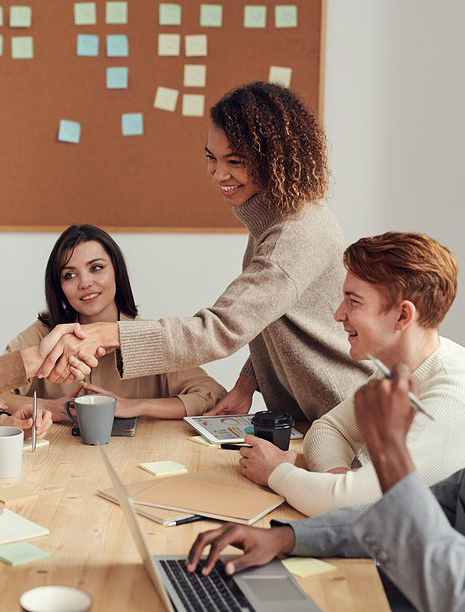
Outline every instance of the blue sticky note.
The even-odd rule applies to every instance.
[[[50,553],[39,548],[27,542],[18,542],[0,546],[0,560],[7,564],[7,565],[14,566],[38,560],[44,559],[50,556]]]
[[[63,119],[61,119],[59,124],[58,137],[57,137],[59,141],[73,143],[77,144],[80,140],[81,127],[79,122]]]
[[[127,35],[107,35],[106,40],[106,53],[108,57],[125,57],[129,55],[128,39]]]
[[[106,74],[106,87],[109,89],[126,89],[128,86],[128,67],[107,67]]]
[[[123,136],[139,135],[143,135],[143,113],[128,113],[126,114],[122,114],[122,132]]]
[[[77,56],[83,56],[94,57],[98,56],[99,38],[97,35],[93,35],[77,34]]]

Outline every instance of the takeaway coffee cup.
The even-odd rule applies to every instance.
[[[289,446],[293,422],[292,417],[285,413],[266,411],[261,411],[254,414],[252,419],[252,423],[254,427],[254,435],[260,438],[270,441],[282,450],[288,450]]]
[[[77,588],[66,586],[51,585],[47,586],[42,586],[33,588],[23,593],[19,601],[22,612],[86,612],[90,610],[92,606],[92,598],[89,594],[82,590]]]
[[[68,416],[73,422],[78,423],[81,434],[82,443],[90,445],[103,444],[107,444],[111,435],[116,407],[116,399],[110,396],[94,395],[84,395],[71,400],[66,403],[66,411]],[[74,405],[76,417],[70,412],[70,404]]]
[[[0,426],[0,478],[16,478],[21,474],[23,447],[24,433],[22,429],[16,427],[4,426]]]

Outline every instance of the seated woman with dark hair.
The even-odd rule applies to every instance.
[[[39,319],[8,344],[7,352],[23,349],[38,344],[57,324],[77,322],[82,324],[136,319],[138,312],[134,300],[124,258],[120,249],[111,236],[99,228],[89,225],[75,225],[68,228],[58,239],[48,260],[45,279],[47,310],[39,315]],[[110,395],[118,398],[116,416],[127,417],[143,415],[161,418],[181,418],[187,415],[197,415],[214,406],[227,393],[219,384],[198,367],[180,371],[123,380],[118,376],[113,350],[101,357],[97,367],[86,377],[86,382],[64,386],[62,380],[52,383],[44,379],[36,379],[27,385],[16,388],[15,394],[2,393],[1,397],[12,410],[24,405],[24,400],[18,395],[32,395],[35,389],[40,400],[38,406],[50,410],[54,421],[67,420],[65,409],[66,401],[82,392]]]

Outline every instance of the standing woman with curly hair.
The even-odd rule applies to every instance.
[[[87,327],[88,343],[93,346],[120,346],[119,368],[123,377],[133,377],[186,368],[223,358],[249,343],[250,355],[234,387],[209,413],[246,414],[250,409],[253,393],[259,389],[269,410],[289,412],[296,420],[313,421],[350,395],[363,383],[370,372],[367,366],[350,360],[346,336],[333,319],[332,314],[339,302],[344,276],[342,257],[344,242],[338,223],[322,199],[326,193],[328,175],[325,137],[316,119],[292,91],[271,83],[258,82],[245,85],[226,95],[210,109],[211,123],[205,149],[208,171],[224,200],[249,231],[249,239],[243,262],[243,272],[226,289],[212,307],[202,309],[192,317],[115,323]],[[50,363],[64,352],[55,371],[63,367],[67,357],[76,347],[59,347],[50,358]]]

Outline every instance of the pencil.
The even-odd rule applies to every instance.
[[[37,406],[37,396],[36,391],[34,391],[33,396],[33,410],[32,417],[33,421],[32,430],[32,451],[36,451],[36,428]]]

